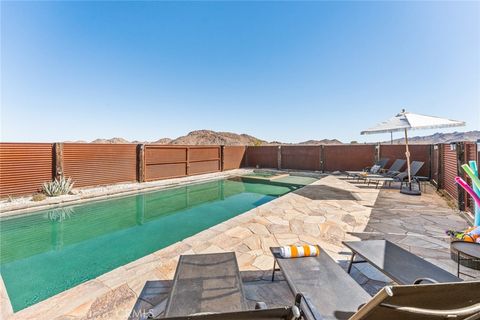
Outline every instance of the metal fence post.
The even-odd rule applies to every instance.
[[[226,146],[222,145],[220,147],[220,171],[224,172],[224,151],[225,147]]]
[[[54,143],[54,150],[53,167],[54,171],[53,174],[53,178],[54,180],[59,179],[64,175],[63,164],[63,143]]]
[[[277,169],[280,170],[282,169],[282,149],[281,145],[279,145],[277,151]]]
[[[145,175],[146,177],[145,168],[145,146],[144,144],[141,144],[137,145],[137,178],[138,182],[145,182]]]
[[[320,154],[320,169],[323,174],[325,171],[325,160],[326,162],[325,155],[325,147],[326,146],[322,145],[320,147]]]
[[[465,178],[465,176],[461,167],[461,165],[465,163],[465,146],[464,142],[457,142],[456,145],[457,170],[457,176]],[[465,211],[465,194],[464,190],[461,186],[457,184],[457,191],[458,199],[457,198],[458,205],[458,209],[462,211]]]

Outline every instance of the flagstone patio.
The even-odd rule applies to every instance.
[[[172,279],[178,259],[181,254],[207,253],[229,251],[236,252],[239,266],[243,273],[250,271],[250,282],[246,281],[247,295],[261,295],[260,291],[253,289],[255,281],[265,281],[265,276],[274,264],[268,247],[300,243],[318,244],[344,267],[351,254],[340,242],[344,241],[375,238],[386,238],[452,272],[456,272],[456,265],[449,257],[449,244],[445,229],[463,229],[467,227],[467,222],[446,205],[444,200],[430,187],[420,198],[404,195],[393,189],[377,189],[361,184],[356,184],[342,176],[330,175],[294,192],[279,198],[175,244],[110,272],[17,313],[9,318],[62,319],[126,319],[147,282],[155,287],[158,298],[168,292],[168,280]],[[372,295],[389,280],[367,264],[356,264],[351,275]],[[267,287],[284,293],[285,285],[280,282],[276,287]],[[471,274],[480,278],[480,273],[467,270]],[[152,299],[150,305],[160,300]],[[148,307],[149,301],[143,304]]]

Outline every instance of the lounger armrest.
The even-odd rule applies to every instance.
[[[398,311],[413,314],[426,316],[448,318],[464,317],[478,314],[480,311],[480,303],[465,307],[455,309],[443,310],[432,309],[413,307],[392,305],[392,304],[381,303],[380,306],[387,308],[394,309]]]
[[[429,278],[419,278],[415,280],[413,284],[415,285],[420,284],[423,282],[434,283],[439,283],[439,282],[433,279]]]

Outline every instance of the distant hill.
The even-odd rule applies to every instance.
[[[246,134],[239,134],[228,132],[219,132],[208,130],[196,130],[198,131],[193,131],[184,136],[179,137],[169,142],[168,144],[181,145],[259,145],[268,144],[268,142]]]
[[[168,144],[173,140],[169,138],[162,138],[158,140],[151,143],[158,144]]]
[[[298,144],[305,145],[326,145],[339,144],[343,144],[342,142],[336,139],[323,139],[321,140],[309,140],[302,142],[301,142]]]
[[[477,141],[480,137],[480,131],[471,131],[467,132],[463,132],[443,133],[436,133],[432,135],[426,136],[416,136],[408,138],[409,143],[416,144],[429,144],[448,143],[460,141]],[[395,144],[402,144],[405,142],[403,137],[400,139],[394,139],[393,142]],[[385,141],[382,143],[390,143],[390,141]]]
[[[101,143],[114,144],[131,143],[131,142],[119,137],[113,137],[115,138],[107,139],[97,139],[91,142],[92,143]]]
[[[131,142],[119,137],[108,139],[96,139],[91,143],[107,143],[111,144],[124,143],[148,143],[168,145],[247,145],[251,146],[258,145],[269,145],[292,144],[278,141],[273,141],[269,142],[246,134],[240,134],[229,132],[218,132],[210,130],[197,130],[191,132],[186,135],[174,139],[166,138],[162,138],[155,141],[133,141]],[[448,143],[458,141],[477,141],[480,137],[480,131],[471,131],[469,132],[437,133],[427,136],[417,136],[409,138],[409,143],[416,144],[427,144]],[[297,145],[334,145],[343,144],[339,139],[323,139],[321,140],[309,140],[295,144]],[[396,144],[403,144],[405,139],[396,139],[392,141]],[[384,141],[385,144],[390,144],[390,141]]]

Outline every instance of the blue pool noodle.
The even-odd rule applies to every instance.
[[[475,213],[474,226],[480,226],[480,206],[478,206],[475,202]],[[474,160],[468,162],[472,170],[477,177],[478,177],[478,169],[476,161],[472,161]],[[476,194],[480,196],[480,190],[476,185],[472,183],[473,190],[474,190]]]

